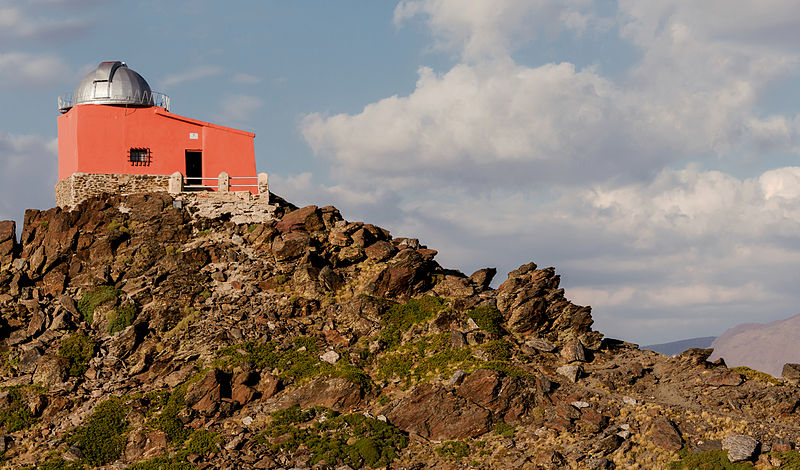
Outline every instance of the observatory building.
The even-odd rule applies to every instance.
[[[232,188],[241,188],[253,194],[265,189],[267,175],[256,176],[253,133],[213,124],[170,113],[170,99],[165,95],[152,91],[146,80],[122,61],[103,62],[81,80],[73,94],[59,97],[58,140],[59,182],[56,186],[56,199],[60,206],[72,206],[92,193],[106,192],[119,193],[168,189],[171,177],[173,193],[179,177],[180,191],[228,191]]]

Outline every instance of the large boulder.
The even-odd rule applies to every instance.
[[[419,386],[397,404],[386,416],[392,424],[405,431],[433,440],[463,439],[474,438],[489,431],[492,423],[490,411],[464,398],[446,390],[441,386],[430,384],[425,384]]]
[[[506,317],[508,330],[524,336],[533,334],[547,336],[563,340],[575,338],[590,331],[593,321],[590,313],[592,308],[574,305],[565,298],[563,289],[559,288],[560,279],[553,268],[540,269],[533,263],[529,263],[509,273],[508,279],[497,288],[497,306]]]

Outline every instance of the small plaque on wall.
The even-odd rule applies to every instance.
[[[199,134],[197,133],[192,132],[190,133],[189,134],[189,138],[192,140],[198,140],[199,138]]]

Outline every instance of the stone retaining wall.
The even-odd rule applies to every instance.
[[[141,175],[119,174],[98,174],[76,173],[58,182],[55,187],[56,202],[59,207],[66,208],[73,207],[85,199],[103,193],[120,194],[124,195],[142,192],[168,191],[170,175]]]

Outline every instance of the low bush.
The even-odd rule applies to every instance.
[[[68,438],[68,443],[77,445],[83,452],[86,463],[95,466],[103,465],[117,460],[121,455],[126,443],[128,422],[126,418],[128,410],[120,398],[113,397],[99,404],[84,425],[73,430]]]
[[[5,389],[8,394],[8,398],[9,404],[0,410],[0,427],[4,427],[9,432],[14,432],[28,428],[37,421],[33,416],[26,402],[27,391],[24,386],[16,386]]]
[[[480,306],[468,312],[468,317],[472,319],[478,326],[478,327],[487,332],[499,335],[503,333],[502,327],[503,317],[501,312],[497,308],[489,306]]]
[[[81,333],[74,333],[63,340],[58,352],[58,356],[66,359],[70,362],[69,375],[74,377],[82,375],[87,371],[89,362],[96,352],[97,344],[91,337]]]
[[[448,459],[454,459],[452,460],[460,459],[469,455],[470,451],[470,447],[468,443],[463,441],[446,441],[440,446],[436,448],[436,451],[439,456]]]
[[[135,305],[131,303],[127,303],[120,306],[115,307],[113,311],[108,314],[108,323],[107,330],[109,334],[113,334],[126,328],[132,324],[137,315],[138,311]]]
[[[116,301],[121,294],[120,290],[113,286],[105,285],[101,285],[85,293],[78,302],[78,309],[84,320],[91,325],[93,321],[95,308],[108,302]]]

